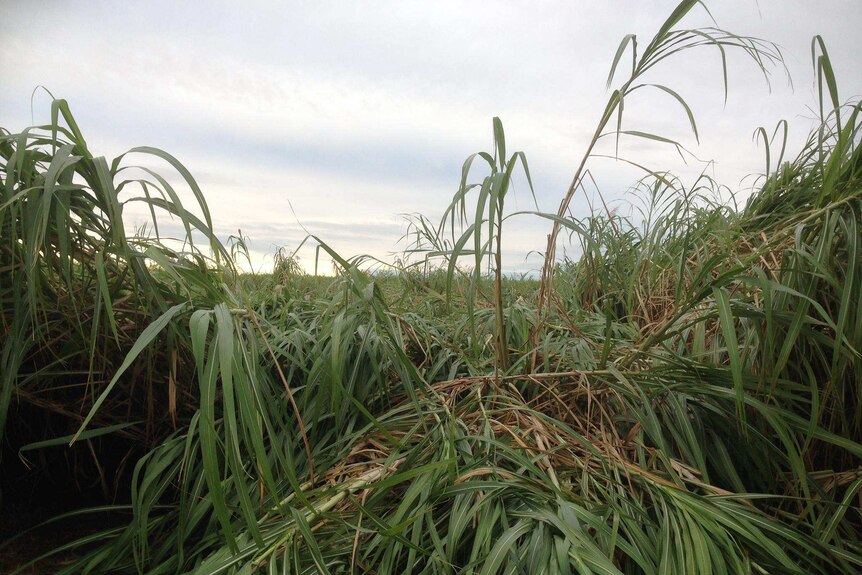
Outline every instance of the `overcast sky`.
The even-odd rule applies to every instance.
[[[464,159],[473,152],[492,149],[491,117],[503,118],[509,150],[524,150],[529,161],[540,210],[555,211],[608,98],[604,80],[621,37],[634,32],[644,46],[677,3],[665,0],[611,0],[583,2],[85,2],[0,0],[3,44],[0,59],[0,126],[13,132],[48,119],[50,97],[38,92],[31,109],[31,92],[41,84],[69,102],[92,151],[111,158],[136,145],[161,147],[178,157],[198,179],[209,202],[219,235],[241,232],[250,238],[255,265],[264,267],[277,246],[295,247],[305,235],[299,223],[346,256],[366,253],[389,260],[405,228],[401,214],[419,212],[437,221],[457,188]],[[707,3],[719,27],[773,41],[782,47],[793,82],[791,90],[782,69],[774,70],[770,90],[753,64],[736,54],[729,59],[729,96],[725,106],[718,52],[706,48],[657,69],[648,79],[669,84],[690,103],[699,124],[700,146],[693,140],[680,106],[665,94],[645,95],[626,102],[625,127],[681,138],[701,160],[715,160],[708,172],[743,197],[752,181],[744,176],[763,171],[763,149],[752,142],[753,129],[789,119],[793,154],[812,125],[816,100],[810,56],[811,36],[821,33],[830,49],[843,101],[862,94],[862,0],[732,0]],[[524,272],[539,267],[540,257],[527,252],[543,249],[548,222],[524,218],[510,220],[504,233],[505,269]],[[657,168],[674,170],[690,180],[705,167],[692,159],[686,166],[672,150],[636,142],[623,143],[621,155]],[[597,161],[592,168],[605,197],[620,203],[639,174],[619,162]],[[513,209],[530,209],[532,200],[522,178],[510,203]],[[712,24],[702,9],[683,22],[687,28]],[[588,196],[579,193],[572,210],[579,216],[589,213]],[[312,253],[304,252],[301,263],[312,266]],[[128,219],[141,224],[140,214],[131,212]]]

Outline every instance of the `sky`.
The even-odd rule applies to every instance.
[[[610,95],[605,85],[611,62],[623,36],[634,33],[644,47],[677,3],[663,0],[456,2],[91,2],[0,0],[4,48],[0,53],[0,126],[13,132],[49,119],[50,97],[39,86],[68,101],[92,152],[110,159],[137,145],[155,146],[170,152],[189,168],[205,193],[219,236],[241,233],[248,241],[253,269],[267,270],[278,247],[293,250],[312,232],[344,256],[367,254],[389,262],[405,248],[406,214],[421,213],[436,223],[458,189],[463,161],[474,152],[492,150],[492,117],[503,119],[508,149],[526,153],[540,211],[556,211]],[[743,201],[764,166],[764,149],[751,136],[760,125],[771,130],[781,118],[790,121],[789,154],[794,156],[816,120],[817,95],[810,53],[812,36],[823,35],[835,68],[842,101],[861,95],[862,0],[725,0],[706,3],[720,28],[774,42],[781,46],[787,68],[771,67],[770,82],[742,54],[729,53],[726,102],[718,51],[702,48],[661,64],[644,79],[670,86],[689,103],[698,124],[699,142],[693,137],[683,108],[665,93],[644,91],[626,101],[623,129],[657,133],[680,140],[695,155],[684,162],[672,149],[646,140],[622,141],[620,156],[656,169],[675,171],[689,185],[704,170]],[[528,273],[539,268],[550,221],[520,215],[506,221],[503,234],[505,272]],[[636,200],[630,188],[642,174],[624,162],[598,158],[588,165],[606,202],[624,211]],[[507,201],[508,211],[536,209],[528,185],[521,175]],[[571,213],[586,216],[599,198],[592,187],[576,195]],[[706,11],[697,8],[681,25],[691,28],[714,25]],[[130,203],[125,212],[128,225],[143,224],[146,215]],[[308,242],[298,254],[307,271],[314,267],[314,250]],[[477,165],[469,180],[480,181],[485,174]],[[598,151],[613,154],[611,141]]]

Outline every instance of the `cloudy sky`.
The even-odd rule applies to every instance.
[[[401,247],[405,213],[421,213],[437,221],[456,190],[464,158],[476,151],[492,149],[491,117],[504,120],[509,150],[523,150],[528,156],[540,210],[555,211],[608,98],[604,80],[621,37],[634,32],[644,46],[677,3],[667,0],[484,2],[87,2],[0,0],[3,46],[0,56],[0,126],[12,131],[47,120],[50,97],[33,89],[41,84],[69,102],[92,151],[111,158],[136,145],[158,146],[177,156],[196,176],[208,199],[218,232],[224,236],[239,231],[249,237],[255,266],[265,267],[277,246],[296,247],[308,229],[344,255],[368,254],[387,259]],[[745,176],[763,170],[763,149],[752,142],[753,129],[789,119],[793,152],[811,127],[817,99],[810,59],[811,37],[824,36],[836,69],[842,100],[862,95],[858,54],[862,53],[862,0],[727,0],[707,3],[719,27],[773,41],[782,46],[793,87],[781,69],[774,69],[770,89],[754,65],[737,54],[729,60],[729,94],[725,105],[718,52],[704,48],[656,69],[648,80],[669,84],[689,102],[699,123],[700,145],[694,141],[680,106],[665,94],[645,94],[626,102],[625,127],[680,138],[700,160],[684,162],[671,150],[640,142],[623,142],[620,155],[692,179],[705,169],[743,199],[754,180]],[[509,272],[536,269],[549,223],[533,218],[510,219],[505,230],[505,267]],[[600,160],[591,165],[603,195],[620,206],[639,174],[618,161]],[[510,202],[511,209],[531,209],[530,192],[521,178]],[[572,208],[577,216],[587,214],[595,192],[579,194]],[[702,9],[683,22],[688,28],[712,24]],[[310,268],[314,252],[304,251],[301,263]],[[141,224],[140,214],[131,211],[128,219]]]

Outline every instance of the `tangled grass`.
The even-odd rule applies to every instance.
[[[607,573],[856,573],[862,566],[862,396],[862,253],[862,153],[859,146],[859,102],[841,105],[825,46],[814,41],[823,123],[794,160],[784,161],[784,142],[761,131],[769,156],[759,191],[738,211],[710,199],[716,185],[704,177],[688,188],[669,174],[652,172],[643,180],[644,210],[630,217],[608,212],[573,220],[565,212],[603,135],[657,136],[607,127],[649,69],[680,50],[704,46],[744,50],[762,68],[781,57],[770,45],[717,30],[676,30],[695,2],[682,2],[639,58],[634,37],[624,39],[612,68],[632,49],[633,75],[613,95],[558,214],[536,213],[583,247],[579,258],[557,262],[550,246],[541,283],[505,280],[500,263],[505,203],[516,164],[529,173],[524,154],[507,155],[502,122],[494,123],[494,151],[468,158],[459,189],[439,225],[417,216],[410,229],[427,274],[407,265],[386,276],[361,271],[362,259],[346,261],[315,237],[342,270],[331,280],[303,277],[286,251],[274,277],[246,277],[234,271],[232,252],[216,239],[206,203],[192,176],[169,154],[148,148],[131,150],[166,160],[190,189],[196,204],[187,209],[167,178],[147,166],[136,170],[92,156],[65,102],[54,101],[51,124],[0,137],[0,266],[3,333],[0,429],[33,439],[22,455],[70,443],[98,469],[99,441],[119,435],[144,454],[134,462],[129,503],[97,510],[129,515],[129,521],[69,544],[77,558],[62,573]],[[128,202],[142,202],[151,209],[155,234],[127,236],[121,213]],[[182,242],[162,240],[156,211],[174,215]],[[474,159],[486,162],[490,173],[474,186],[468,184]],[[27,421],[15,416],[23,404],[48,418]],[[697,134],[688,106],[674,91],[659,87],[682,104]]]

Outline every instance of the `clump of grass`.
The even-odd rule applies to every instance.
[[[0,148],[3,161],[0,267],[3,277],[3,407],[47,393],[56,399],[47,409],[83,401],[84,411],[68,415],[69,431],[47,445],[123,433],[151,447],[135,464],[130,505],[105,509],[132,513],[129,524],[85,538],[73,546],[83,553],[64,573],[638,573],[856,573],[862,566],[862,517],[856,504],[862,489],[862,418],[858,410],[862,372],[862,280],[859,273],[862,209],[859,102],[841,106],[827,51],[817,38],[814,53],[821,93],[822,125],[795,160],[784,163],[784,145],[760,131],[769,149],[761,187],[740,211],[713,201],[716,184],[704,177],[687,186],[669,174],[652,172],[640,184],[644,206],[631,216],[605,211],[576,221],[564,212],[584,173],[582,163],[557,215],[531,212],[554,223],[542,283],[506,280],[501,265],[505,199],[519,154],[507,155],[501,122],[494,121],[494,153],[480,153],[490,172],[474,189],[468,183],[472,158],[465,163],[461,185],[439,226],[418,215],[409,228],[423,269],[405,264],[395,273],[365,273],[362,258],[347,260],[313,237],[341,270],[330,280],[303,277],[286,251],[280,253],[276,278],[242,277],[231,268],[232,254],[215,239],[205,204],[192,178],[171,156],[155,151],[183,176],[198,204],[189,212],[163,177],[151,171],[137,200],[156,208],[179,216],[187,243],[180,251],[155,238],[127,237],[122,226],[123,168],[91,156],[65,103],[55,102],[53,123],[43,131],[4,135]],[[761,65],[778,56],[768,44],[723,32],[674,29],[696,3],[683,1],[639,58],[634,37],[624,39],[612,68],[633,49],[633,75],[611,98],[584,162],[605,131],[647,69],[680,50],[703,45],[743,49]],[[583,247],[579,258],[556,263],[553,247],[561,229]],[[150,404],[169,407],[129,416],[126,403],[144,390]],[[87,366],[86,385],[72,386],[82,366]]]
[[[195,180],[175,158],[156,148],[135,148],[109,163],[91,153],[65,101],[55,99],[51,108],[51,123],[14,134],[4,131],[0,137],[0,231],[3,239],[0,256],[3,341],[0,389],[0,441],[9,425],[32,425],[31,439],[51,439],[76,432],[90,407],[108,398],[109,404],[92,414],[94,427],[108,428],[144,446],[156,444],[176,422],[181,410],[196,408],[178,377],[189,358],[182,331],[172,330],[161,335],[161,345],[139,350],[141,360],[127,366],[121,393],[95,399],[118,383],[114,376],[127,353],[145,332],[146,325],[183,302],[222,299],[221,276],[231,261],[213,233],[209,212]],[[127,158],[144,155],[162,160],[172,167],[190,189],[195,209],[184,206],[177,191],[164,177],[148,168],[136,169]],[[153,215],[156,237],[128,236],[122,215],[125,205],[143,202]],[[9,421],[8,414],[12,401],[29,403],[59,417],[59,427],[39,431],[40,421]],[[156,211],[169,213],[184,240],[171,247],[160,240]],[[82,431],[81,440],[99,436],[97,431]],[[202,252],[194,237],[208,248]]]

